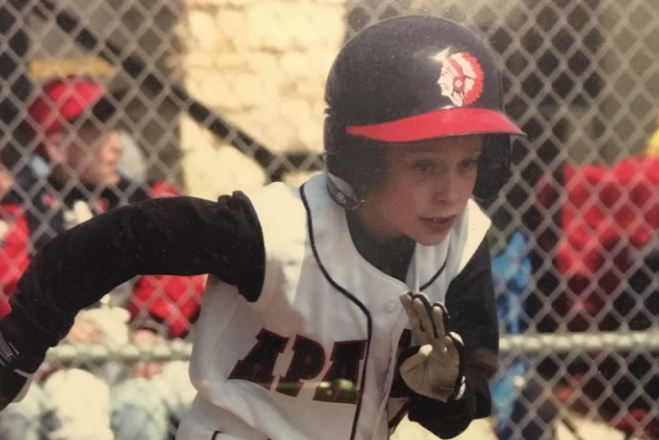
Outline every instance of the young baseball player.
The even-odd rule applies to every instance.
[[[56,237],[33,261],[12,300],[12,313],[0,322],[0,398],[4,406],[21,394],[47,349],[65,335],[76,313],[115,285],[138,274],[210,274],[195,335],[190,374],[198,394],[176,437],[184,440],[239,439],[284,439],[289,440],[386,439],[405,414],[444,439],[461,433],[473,419],[490,414],[488,379],[497,367],[498,333],[486,232],[490,223],[473,198],[495,195],[508,174],[511,136],[522,133],[502,112],[501,78],[489,48],[468,29],[440,18],[409,16],[383,21],[358,34],[339,52],[328,78],[326,92],[325,148],[328,172],[317,175],[297,189],[278,182],[248,194],[236,192],[215,202],[186,197],[153,200],[115,209]]]

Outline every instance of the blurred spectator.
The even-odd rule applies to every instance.
[[[124,146],[117,126],[116,97],[106,92],[100,83],[82,77],[68,77],[49,82],[27,111],[34,133],[35,158],[31,178],[21,180],[21,184],[4,197],[2,205],[7,228],[0,253],[0,285],[4,298],[0,298],[0,316],[8,311],[7,299],[15,292],[17,281],[33,254],[57,234],[100,213],[121,205],[149,198],[176,195],[176,190],[161,182],[145,184],[129,179],[120,173],[119,165]],[[43,387],[3,413],[4,430],[0,431],[0,439],[38,439],[38,429],[45,429],[51,439],[83,440],[124,439],[137,438],[159,440],[167,438],[169,421],[191,401],[194,393],[187,379],[186,364],[179,362],[166,363],[140,362],[128,369],[123,365],[111,362],[97,368],[43,369]],[[185,337],[198,310],[203,288],[204,277],[145,276],[121,286],[80,314],[66,339],[72,344],[103,344],[110,347],[128,343],[153,343],[168,338]],[[47,164],[48,174],[44,176],[39,157]]]
[[[13,180],[11,175],[5,167],[0,163],[0,243],[3,241],[5,236],[9,229],[9,225],[5,218],[6,214],[2,212],[2,207],[1,202],[4,198],[11,190],[13,184]],[[0,316],[3,316],[6,312],[2,307],[3,302],[1,296],[0,297]],[[0,295],[2,294],[0,291]]]
[[[13,180],[10,174],[3,165],[0,164],[0,200],[2,200],[10,191],[13,184]]]
[[[119,166],[121,173],[135,181],[142,182],[147,181],[147,165],[143,153],[134,138],[124,130],[119,130],[119,134],[123,148],[123,151],[120,159]]]

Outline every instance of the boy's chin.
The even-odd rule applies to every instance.
[[[442,243],[446,238],[448,234],[446,232],[445,234],[433,236],[427,236],[412,238],[416,243],[421,245],[430,247],[432,246],[436,246]]]

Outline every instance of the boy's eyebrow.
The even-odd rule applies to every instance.
[[[407,144],[401,144],[396,147],[392,147],[390,151],[394,154],[407,155],[414,154],[418,154],[431,153],[437,150],[437,146],[415,146]],[[473,150],[469,148],[468,154],[480,154],[482,151],[482,145],[473,146]]]

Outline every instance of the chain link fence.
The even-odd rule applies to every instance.
[[[657,357],[659,298],[657,228],[659,221],[659,158],[659,134],[653,138],[659,115],[659,21],[654,0],[484,0],[438,2],[429,0],[7,0],[0,3],[0,131],[2,163],[17,184],[24,169],[36,167],[33,145],[25,128],[26,108],[44,82],[56,76],[88,75],[119,92],[124,149],[122,171],[145,186],[160,180],[182,193],[212,198],[230,190],[256,187],[273,180],[296,181],[322,168],[323,83],[333,57],[345,40],[373,22],[397,15],[432,14],[462,22],[484,35],[501,56],[508,113],[529,136],[514,143],[514,176],[496,200],[486,206],[494,221],[492,236],[502,337],[502,366],[493,384],[496,413],[489,430],[491,438],[546,439],[558,430],[564,438],[595,438],[575,420],[585,417],[611,427],[610,438],[659,438],[659,363]],[[153,350],[141,347],[63,346],[50,352],[49,360],[94,371],[109,358],[133,365],[145,357],[185,362],[190,346],[177,337]]]

